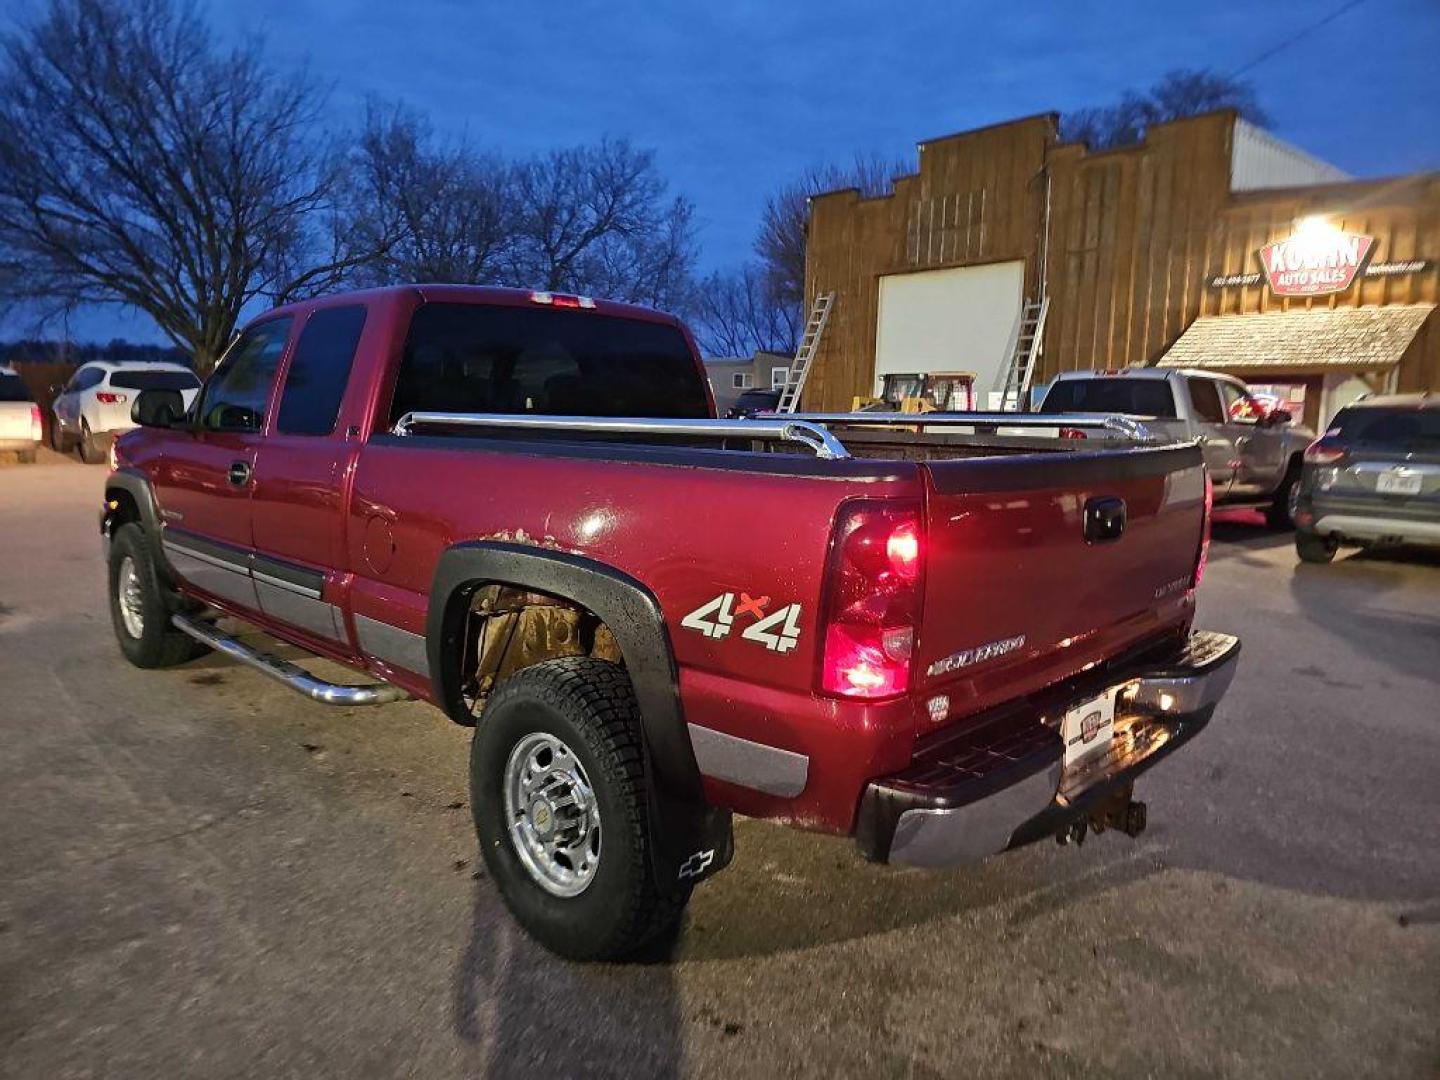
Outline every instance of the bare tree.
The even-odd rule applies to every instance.
[[[177,0],[54,0],[44,17],[0,42],[0,274],[19,299],[57,306],[105,303],[129,306],[149,314],[172,342],[193,355],[200,370],[209,369],[228,342],[243,308],[258,297],[280,302],[325,289],[375,252],[359,252],[333,212],[337,162],[314,137],[322,98],[304,77],[280,76],[267,66],[258,40],[223,50],[193,8]]]
[[[1114,105],[1080,109],[1067,114],[1062,119],[1061,136],[1068,141],[1082,141],[1095,150],[1135,144],[1142,140],[1149,126],[1225,108],[1234,108],[1245,119],[1262,126],[1268,125],[1270,119],[1259,105],[1252,85],[1245,80],[1197,69],[1177,69],[1169,72],[1145,92],[1126,91]]]
[[[542,289],[593,294],[665,307],[678,306],[687,296],[694,257],[692,205],[682,197],[669,198],[650,151],[634,149],[626,140],[605,139],[597,144],[556,151],[516,166],[514,188],[520,220],[510,275],[516,282]]]
[[[476,152],[462,144],[439,147],[427,122],[416,113],[399,108],[383,109],[373,104],[368,108],[365,129],[352,155],[345,199],[353,228],[347,240],[359,259],[374,253],[354,274],[357,283],[373,285],[407,282],[489,283],[502,277],[514,252],[518,224],[512,170],[498,158]]]
[[[755,253],[760,260],[773,302],[799,311],[804,301],[805,267],[805,242],[809,199],[817,194],[854,187],[865,197],[886,194],[894,177],[913,170],[913,164],[876,155],[857,155],[849,165],[832,165],[811,169],[781,189],[767,201],[754,247]]]
[[[800,328],[798,306],[774,303],[762,267],[752,262],[730,273],[714,273],[698,286],[689,310],[689,320],[704,354],[710,356],[748,356],[758,351],[788,354],[793,352]]]

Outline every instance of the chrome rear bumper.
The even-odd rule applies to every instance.
[[[869,784],[862,798],[855,838],[868,858],[931,867],[968,863],[1059,831],[1199,733],[1233,680],[1240,649],[1238,637],[1202,631],[1192,635],[1175,653],[1122,670],[1068,698],[966,725],[965,732],[921,754],[907,771]],[[1112,689],[1118,692],[1114,737],[1107,753],[1065,767],[1058,720],[1066,708]]]

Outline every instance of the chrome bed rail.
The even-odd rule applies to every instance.
[[[931,413],[853,412],[849,413],[802,413],[786,414],[793,420],[822,425],[859,425],[923,427],[1026,428],[1069,428],[1104,430],[1122,438],[1144,441],[1154,440],[1158,437],[1137,419],[1121,415],[1088,413],[1054,414],[991,412],[937,412]],[[781,414],[758,413],[756,419],[765,420]]]
[[[803,444],[813,451],[818,458],[832,460],[849,459],[851,455],[836,437],[823,427],[810,421],[776,417],[750,420],[683,419],[432,412],[410,412],[401,417],[391,429],[394,434],[404,436],[412,435],[416,428],[429,425],[486,428],[505,430],[691,436],[703,437],[775,439]]]

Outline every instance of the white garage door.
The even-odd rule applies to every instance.
[[[890,275],[880,278],[875,394],[880,393],[883,374],[967,371],[976,373],[974,384],[978,406],[986,409],[990,392],[998,386],[1022,303],[1025,264],[1018,261],[988,265]]]

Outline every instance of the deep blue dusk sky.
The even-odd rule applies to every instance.
[[[220,34],[264,33],[278,64],[304,64],[332,89],[329,108],[338,130],[356,122],[369,96],[400,100],[429,114],[435,126],[512,156],[617,134],[656,150],[661,171],[698,206],[702,269],[723,268],[746,259],[761,208],[769,192],[809,165],[848,159],[856,150],[908,156],[918,140],[1028,114],[1105,103],[1177,66],[1232,72],[1339,8],[1342,0],[1184,4],[1102,2],[868,5],[853,3],[665,5],[624,2],[508,5],[436,0],[383,3],[358,0],[208,0]],[[1440,57],[1440,4],[1435,0],[1367,0],[1248,71],[1276,134],[1358,176],[1440,169],[1440,101],[1435,58]],[[145,320],[98,312],[71,320],[76,338],[156,337]],[[29,329],[12,320],[5,334]]]

